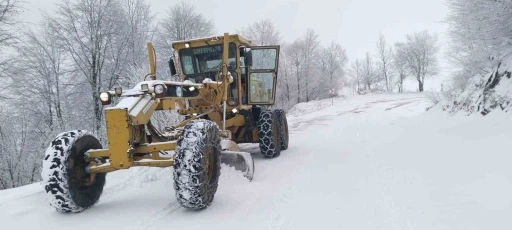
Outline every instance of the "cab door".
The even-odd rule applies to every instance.
[[[279,56],[280,46],[256,46],[251,48],[248,60],[248,83],[247,89],[248,95],[248,104],[253,105],[273,105],[275,102],[275,94],[277,83]]]

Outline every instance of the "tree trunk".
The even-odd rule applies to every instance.
[[[298,67],[299,69],[299,64],[296,63],[296,69],[297,85],[297,103],[300,103],[300,83],[299,72]]]
[[[305,79],[306,83],[306,102],[309,102],[309,90],[308,83],[308,79],[307,78]]]
[[[389,86],[388,77],[386,71],[384,71],[384,74],[386,82],[386,91],[389,92]]]
[[[402,93],[403,93],[403,82],[404,78],[403,74],[400,75],[400,79],[399,92]]]
[[[424,82],[423,82],[419,80],[418,79],[419,88],[419,92],[423,92],[424,88],[423,85],[424,87]]]
[[[59,82],[59,78],[57,75],[56,80],[56,113],[59,126],[60,129],[64,129],[64,119],[62,114],[61,101],[60,101],[61,99]]]

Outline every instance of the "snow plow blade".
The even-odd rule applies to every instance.
[[[222,151],[221,160],[221,162],[234,167],[237,170],[242,172],[244,176],[245,177],[250,181],[252,181],[254,173],[254,162],[252,156],[247,152],[241,152],[225,150],[226,151]]]
[[[221,142],[222,147],[221,158],[221,163],[224,163],[233,167],[237,170],[242,172],[244,176],[250,181],[252,181],[254,173],[254,162],[252,157],[250,153],[241,151],[239,146],[234,142],[228,139],[223,139]]]

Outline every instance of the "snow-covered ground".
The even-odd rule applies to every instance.
[[[512,229],[512,157],[509,146],[512,139],[512,116],[496,111],[483,118],[479,116],[449,115],[435,108],[426,112],[431,103],[421,94],[400,95],[369,95],[335,99],[332,106],[330,99],[299,106],[290,113],[290,147],[277,159],[264,159],[259,155],[257,145],[243,145],[244,149],[253,153],[256,168],[254,180],[250,182],[228,167],[223,167],[218,191],[211,207],[199,212],[188,211],[177,204],[172,186],[172,169],[136,168],[109,174],[105,191],[99,203],[91,209],[79,214],[59,214],[48,205],[40,185],[36,184],[0,192],[0,229],[74,229],[271,229],[494,229]],[[326,107],[314,106],[323,103]]]

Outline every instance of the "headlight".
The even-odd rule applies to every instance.
[[[165,89],[164,85],[160,84],[158,84],[154,86],[154,93],[157,94],[163,94]]]
[[[189,86],[189,91],[194,91],[195,89],[195,87],[191,86],[190,88]]]
[[[104,102],[108,102],[110,100],[110,96],[109,93],[105,92],[100,93],[100,97],[99,95],[101,101]]]
[[[102,104],[103,105],[107,105],[111,104],[111,97],[110,93],[106,92],[101,92],[103,93],[100,93],[99,97]]]

